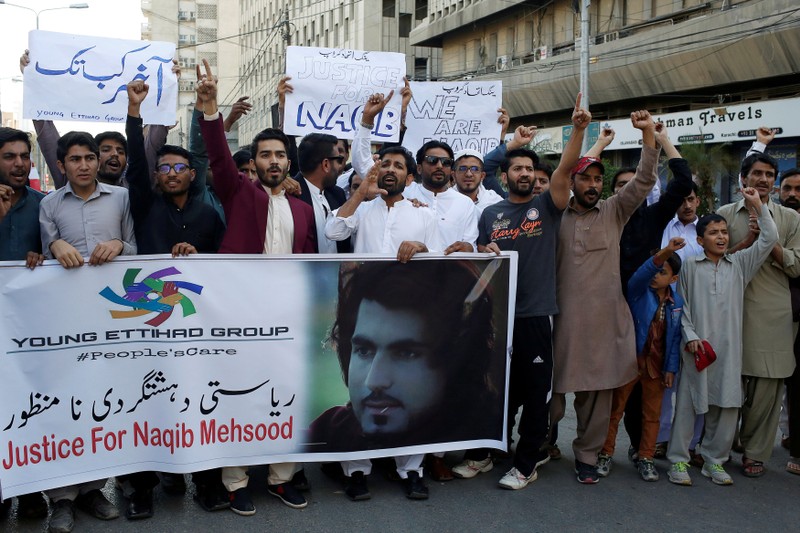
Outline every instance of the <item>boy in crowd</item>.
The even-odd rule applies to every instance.
[[[734,483],[722,466],[729,457],[743,400],[741,380],[742,360],[742,331],[745,288],[769,255],[778,238],[777,227],[755,188],[747,187],[742,192],[748,212],[757,216],[761,234],[752,246],[732,254],[727,253],[729,240],[728,223],[718,214],[705,215],[697,224],[697,238],[705,254],[689,258],[684,265],[679,282],[679,292],[685,299],[682,327],[685,348],[682,352],[683,375],[678,386],[675,417],[666,457],[672,464],[669,474],[670,482],[681,485],[692,485],[692,480],[688,472],[689,446],[692,435],[695,415],[705,413],[705,434],[699,449],[704,461],[701,473],[720,486]],[[717,360],[699,372],[694,367],[695,354],[702,349],[703,340],[707,341],[717,354]]]
[[[683,301],[680,295],[672,293],[671,284],[677,282],[682,263],[676,252],[685,246],[684,238],[676,237],[637,270],[628,282],[627,298],[634,321],[639,375],[631,382],[616,389],[613,394],[611,417],[606,441],[598,457],[598,475],[607,476],[610,472],[619,423],[625,409],[627,399],[637,382],[642,385],[642,432],[638,453],[638,471],[644,481],[657,481],[659,477],[653,461],[664,389],[671,386],[679,367],[681,335],[681,316]]]

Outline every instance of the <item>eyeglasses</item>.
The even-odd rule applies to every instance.
[[[461,173],[467,173],[465,172],[470,171],[473,173],[478,173],[482,171],[481,167],[477,166],[465,166],[464,165],[456,167],[456,171],[460,172]]]
[[[156,169],[157,172],[162,175],[168,175],[172,169],[177,173],[175,174],[180,174],[190,169],[189,165],[184,163],[176,163],[172,165],[168,164],[162,164],[157,166]]]
[[[429,155],[424,157],[424,161],[431,165],[435,165],[440,162],[444,167],[451,167],[454,161],[448,157],[442,157]]]
[[[337,160],[340,164],[344,162],[345,158],[344,156],[329,156],[325,158],[329,160]]]

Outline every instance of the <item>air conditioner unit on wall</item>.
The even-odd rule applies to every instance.
[[[548,55],[548,46],[544,45],[544,46],[537,47],[534,51],[534,57],[536,61],[544,60],[547,59]]]
[[[507,55],[497,56],[495,64],[496,71],[500,71],[507,70],[509,66],[509,58]]]
[[[619,37],[619,32],[611,32],[604,35],[604,43],[606,43],[614,41],[618,39]]]

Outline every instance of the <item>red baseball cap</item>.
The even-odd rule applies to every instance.
[[[580,158],[578,162],[571,170],[570,175],[571,177],[577,174],[581,174],[585,172],[590,166],[595,165],[599,166],[602,173],[605,174],[605,169],[603,164],[601,160],[594,157],[585,156]]]

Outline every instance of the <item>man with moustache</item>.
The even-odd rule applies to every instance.
[[[786,469],[789,473],[800,475],[800,438],[792,438],[791,435],[800,435],[800,363],[800,340],[796,334],[794,342],[794,349],[796,366],[792,376],[786,379],[786,402],[788,414],[788,430],[782,440],[785,447],[788,447],[790,456]],[[793,168],[783,172],[780,182],[780,199],[783,206],[794,210],[800,213],[800,169]],[[792,313],[795,326],[800,318],[800,278],[793,278],[789,279],[792,301]]]
[[[742,343],[742,384],[745,391],[745,399],[741,409],[740,441],[744,451],[742,458],[742,473],[747,477],[761,477],[765,472],[764,463],[771,458],[774,440],[779,421],[784,379],[793,375],[795,368],[793,344],[796,328],[793,324],[789,280],[800,276],[800,216],[794,209],[774,203],[771,199],[778,173],[778,162],[767,154],[754,153],[743,160],[740,173],[742,187],[752,187],[757,191],[763,205],[767,207],[778,229],[778,241],[773,247],[769,256],[745,290],[745,300]],[[755,214],[747,209],[744,200],[720,207],[717,213],[726,219],[730,235],[730,253],[749,247],[757,240],[759,229]]]
[[[623,296],[617,268],[620,260],[620,239],[625,223],[645,198],[655,183],[659,151],[656,147],[655,125],[648,111],[635,111],[631,116],[633,127],[642,131],[642,155],[634,178],[619,193],[601,202],[604,170],[599,158],[583,157],[571,171],[571,186],[574,194],[561,220],[557,253],[557,299],[559,314],[555,321],[553,386],[554,392],[552,415],[554,424],[564,415],[567,392],[574,392],[577,421],[577,437],[573,442],[578,482],[592,484],[599,481],[596,464],[598,454],[605,440],[610,420],[613,389],[633,380],[637,372],[634,331],[630,310]],[[577,326],[591,335],[575,335]]]
[[[302,138],[297,150],[300,173],[294,177],[301,187],[300,199],[313,208],[315,226],[317,233],[317,252],[322,253],[347,253],[351,249],[348,241],[336,242],[325,237],[325,227],[333,212],[345,203],[346,197],[344,190],[336,186],[336,180],[345,165],[346,157],[337,138],[331,135],[316,133],[311,133]]]
[[[326,236],[335,241],[342,241],[352,236],[355,240],[354,253],[372,253],[395,254],[401,263],[407,263],[415,254],[442,250],[435,217],[431,210],[425,207],[415,207],[403,194],[407,183],[412,180],[416,170],[416,164],[409,151],[399,146],[391,146],[382,149],[378,154],[378,160],[367,174],[359,188],[354,191],[349,200],[329,218],[326,227]],[[398,475],[404,480],[407,497],[411,499],[428,499],[428,490],[422,479],[423,454],[395,458]],[[367,460],[342,462],[342,467],[348,479],[347,495],[353,500],[370,498],[364,476],[371,472],[371,462]],[[364,107],[358,133],[353,145],[353,150],[362,149],[365,140],[368,151],[369,133],[374,126],[372,121],[391,99],[392,93],[385,99],[381,93],[370,96]],[[365,200],[378,195],[373,201]]]
[[[312,208],[304,202],[286,194],[281,185],[287,175],[290,164],[288,156],[288,140],[282,131],[270,128],[263,130],[253,140],[250,149],[255,164],[258,181],[254,182],[244,173],[239,172],[227,144],[222,116],[217,105],[217,82],[207,61],[203,60],[205,74],[198,79],[197,88],[198,104],[203,106],[204,117],[200,124],[214,178],[215,190],[224,208],[227,224],[227,228],[219,253],[272,254],[315,253],[316,234]],[[306,499],[290,482],[300,467],[294,463],[269,464],[268,492],[290,507],[299,509],[307,505]],[[246,467],[225,467],[222,474],[223,482],[231,494],[231,511],[243,516],[250,516],[256,513],[248,488],[249,478]]]
[[[435,213],[442,243],[446,246],[445,254],[456,252],[474,252],[476,243],[478,211],[473,202],[455,189],[450,187],[450,180],[454,159],[453,151],[447,143],[435,140],[431,140],[421,146],[416,155],[416,163],[422,182],[409,184],[405,196],[410,200],[416,200],[426,205]]]
[[[31,167],[30,153],[31,143],[28,134],[22,131],[10,128],[0,128],[0,261],[25,260],[28,267],[32,268],[42,262],[40,232],[38,218],[39,204],[44,194],[26,186]]]
[[[531,150],[519,148],[508,151],[501,165],[501,179],[508,186],[509,198],[485,208],[480,218],[478,244],[480,250],[499,254],[501,250],[513,250],[519,253],[519,272],[514,323],[514,333],[509,380],[508,422],[512,427],[518,410],[523,407],[519,428],[519,437],[512,467],[499,481],[500,488],[520,490],[538,478],[537,468],[549,460],[548,451],[542,447],[547,443],[548,423],[548,403],[550,396],[553,362],[552,335],[552,316],[557,314],[555,266],[556,245],[560,220],[569,200],[569,170],[577,162],[584,133],[591,119],[590,113],[581,107],[579,93],[572,116],[574,131],[564,149],[561,161],[554,173],[551,188],[540,195],[534,195],[535,166],[539,157]],[[468,450],[463,462],[452,469],[457,478],[470,478],[494,468],[488,449]]]
[[[501,201],[504,198],[491,189],[486,189],[482,183],[485,177],[483,155],[474,150],[466,149],[455,154],[455,161],[453,167],[453,172],[457,191],[472,200],[480,215],[486,207]]]

